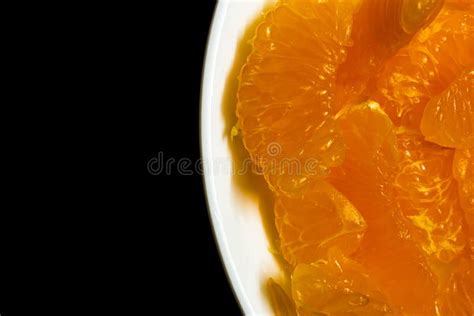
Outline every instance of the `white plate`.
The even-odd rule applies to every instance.
[[[243,311],[247,315],[273,315],[266,293],[265,283],[268,278],[277,275],[280,270],[276,261],[269,251],[270,243],[268,236],[265,232],[260,209],[256,199],[245,191],[228,168],[234,161],[229,142],[231,124],[229,125],[235,106],[232,102],[233,95],[227,95],[235,92],[237,75],[246,51],[251,47],[242,41],[248,40],[256,21],[261,15],[269,1],[245,0],[232,1],[218,1],[208,43],[202,87],[201,124],[201,141],[205,184],[211,221],[221,256],[230,282]],[[227,113],[223,108],[227,106]]]

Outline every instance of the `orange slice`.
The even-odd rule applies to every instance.
[[[435,315],[434,304],[437,282],[422,252],[407,231],[405,222],[396,206],[393,194],[393,180],[397,173],[399,159],[395,129],[389,118],[375,102],[369,102],[344,109],[338,117],[338,121],[347,149],[346,158],[341,166],[334,168],[328,180],[350,200],[363,216],[367,224],[367,229],[359,249],[353,256],[358,261],[365,266],[369,274],[385,293],[391,306],[412,315]]]
[[[383,208],[391,191],[390,185],[397,170],[399,158],[394,127],[389,118],[376,102],[366,102],[358,105],[345,107],[338,115],[337,122],[347,148],[347,155],[342,165],[332,169],[328,178],[330,182],[350,200],[367,221],[380,212],[377,210]]]
[[[329,251],[327,260],[320,260],[311,264],[300,264],[296,266],[292,276],[292,294],[300,314],[307,315],[315,315],[312,313],[321,313],[324,315],[381,315],[386,315],[392,312],[383,295],[373,283],[362,266],[356,262],[344,256],[339,249],[334,248]]]
[[[471,149],[456,150],[454,158],[453,167],[453,174],[455,178],[459,183],[459,194],[461,198],[463,208],[467,211],[474,212],[474,148],[469,148]]]
[[[275,203],[275,223],[280,236],[282,254],[287,261],[293,265],[300,263],[310,263],[318,259],[327,252],[328,248],[337,245],[346,254],[354,252],[359,245],[366,227],[365,221],[354,206],[339,192],[327,182],[320,181],[311,185],[304,195],[296,197],[278,196]]]
[[[465,70],[474,63],[474,12],[444,8],[433,22],[414,37],[410,44],[398,51],[396,55],[389,60],[379,75],[376,85],[376,90],[371,92],[371,97],[379,103],[397,126],[402,125],[418,130],[425,105],[432,97],[440,93]]]
[[[447,284],[440,292],[440,296],[438,300],[440,315],[445,316],[470,316],[474,315],[474,259],[463,259],[459,264],[457,268],[451,276]]]
[[[465,218],[469,228],[469,242],[472,256],[474,256],[474,148],[470,148],[472,149],[458,150],[457,149],[454,157],[453,168],[453,173],[454,177],[458,182],[458,190],[461,203],[465,213]]]
[[[456,80],[441,94],[431,99],[425,108],[420,127],[423,134],[427,140],[435,143],[441,146],[456,148],[469,148],[474,147],[474,67],[464,73]]]
[[[401,169],[395,180],[396,194],[397,201],[404,216],[409,219],[409,226],[410,232],[416,241],[420,243],[422,248],[428,255],[445,262],[449,262],[460,255],[466,245],[466,240],[463,215],[458,194],[457,184],[451,173],[454,152],[450,149],[444,149],[434,144],[424,141],[423,137],[418,131],[402,129],[398,133],[398,140],[399,148],[402,158],[400,163]]]
[[[410,40],[417,31],[430,22],[439,12],[443,4],[443,0],[430,0],[426,1],[410,0],[366,0],[361,3],[360,9],[355,13],[351,37],[354,43],[348,50],[348,55],[346,60],[341,66],[338,72],[337,83],[339,87],[337,94],[338,102],[343,104],[351,99],[358,98],[365,87],[365,83],[376,73],[385,61]]]
[[[445,1],[446,5],[451,6],[458,7],[456,8],[467,10],[473,10],[474,8],[474,2],[471,0],[447,0]]]
[[[354,5],[351,1],[308,1],[288,0],[280,3],[266,14],[263,22],[258,26],[253,43],[253,49],[241,71],[238,92],[237,116],[244,144],[254,162],[262,169],[271,189],[283,192],[292,192],[303,187],[314,178],[318,178],[327,173],[328,168],[340,164],[344,155],[344,146],[332,118],[335,77],[336,69],[346,56],[345,47],[348,45]]]

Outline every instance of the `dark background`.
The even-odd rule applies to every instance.
[[[14,17],[13,30],[22,24],[21,34],[11,36],[27,46],[12,45],[25,54],[8,61],[15,67],[26,64],[25,72],[14,70],[35,84],[37,91],[22,85],[16,96],[31,95],[33,100],[10,105],[18,116],[5,115],[13,126],[5,136],[17,145],[3,151],[15,162],[2,165],[14,174],[2,196],[6,199],[0,217],[0,315],[74,315],[241,315],[219,257],[209,219],[201,175],[183,176],[172,170],[171,174],[151,175],[146,164],[162,152],[165,159],[189,158],[193,163],[200,159],[199,124],[201,79],[205,52],[215,1],[170,1],[134,2],[92,3],[73,4],[66,8],[38,6],[49,14],[43,15],[39,8],[26,5],[7,13]],[[12,140],[22,130],[25,134],[23,139]]]
[[[151,175],[146,168],[148,162],[162,152],[165,159],[189,158],[194,164],[200,157],[199,130],[200,94],[204,55],[215,3],[215,1],[165,1],[157,18],[149,18],[150,13],[145,13],[142,20],[136,18],[135,28],[142,31],[134,39],[137,51],[137,76],[137,91],[136,95],[141,101],[139,119],[140,141],[143,145],[141,162],[143,187],[141,198],[145,203],[135,227],[136,239],[142,243],[136,254],[144,269],[139,275],[146,279],[145,284],[156,291],[143,291],[144,296],[138,303],[151,306],[161,301],[176,307],[176,314],[241,315],[240,311],[225,274],[216,246],[208,215],[201,176],[195,173],[189,176],[179,175],[174,167],[170,175]],[[174,16],[174,19],[165,19],[166,15]],[[158,287],[164,288],[164,292],[158,292]]]

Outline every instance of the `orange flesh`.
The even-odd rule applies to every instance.
[[[419,129],[420,123],[426,103],[449,86],[468,66],[474,64],[474,11],[457,10],[444,8],[430,25],[415,35],[411,42],[396,53],[384,66],[382,71],[376,75],[377,79],[375,85],[369,94],[371,98],[377,101],[391,118],[395,125]]]
[[[436,286],[436,282],[421,251],[413,239],[405,234],[406,226],[400,212],[394,202],[394,192],[391,184],[398,172],[399,158],[397,150],[395,129],[389,118],[375,102],[348,107],[338,118],[344,138],[348,147],[345,161],[329,177],[329,181],[352,201],[367,223],[367,229],[358,251],[354,254],[354,258],[365,266],[372,278],[381,285],[394,310],[404,310],[411,313],[416,312],[422,312],[428,315],[433,312]]]
[[[337,82],[340,87],[337,92],[337,103],[342,104],[360,99],[367,83],[385,62],[390,57],[400,48],[409,42],[414,33],[436,16],[442,5],[442,1],[425,0],[422,6],[418,6],[419,1],[394,0],[388,1],[366,0],[361,2],[360,9],[355,13],[352,34],[353,45],[349,51],[345,62],[341,65]]]
[[[452,173],[453,151],[425,141],[419,132],[400,129],[398,136],[399,149],[402,156],[400,164],[400,170],[394,182],[397,191],[396,198],[403,215],[408,219],[410,232],[426,254],[444,262],[450,262],[462,252],[466,242],[465,233],[463,228],[464,222],[457,185]]]
[[[474,10],[472,0],[345,0],[282,0],[268,11],[256,30],[251,53],[241,70],[237,98],[237,129],[253,162],[261,171],[274,196],[275,223],[280,239],[279,252],[288,263],[288,272],[291,276],[291,292],[286,292],[272,280],[267,283],[276,315],[405,315],[416,316],[473,315],[474,306]]]
[[[310,263],[315,261],[324,254],[332,245],[337,245],[346,253],[352,253],[357,249],[366,229],[366,224],[362,216],[346,197],[328,183],[322,181],[317,182],[308,189],[304,195],[297,197],[278,196],[275,201],[275,223],[281,237],[281,251],[286,260],[293,265],[300,263]]]
[[[458,192],[466,221],[469,229],[468,232],[468,238],[472,256],[474,253],[474,147],[469,149],[461,150],[456,150],[453,165],[453,173],[454,177],[458,182]]]
[[[453,82],[449,86],[444,92],[432,98],[428,103],[425,108],[420,127],[421,131],[427,140],[442,146],[454,148],[461,148],[468,149],[474,146],[474,67],[466,71]]]

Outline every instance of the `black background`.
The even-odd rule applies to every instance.
[[[143,295],[138,303],[159,309],[158,301],[175,306],[176,314],[241,315],[240,311],[226,277],[216,246],[209,220],[201,176],[195,173],[189,176],[179,175],[174,167],[169,175],[151,175],[146,168],[148,162],[162,152],[165,159],[189,158],[194,164],[200,157],[199,130],[200,94],[204,56],[210,26],[215,5],[215,1],[166,1],[157,18],[150,18],[150,13],[144,14],[143,19],[136,17],[134,29],[143,30],[133,39],[137,52],[136,93],[140,106],[139,120],[136,125],[140,131],[139,142],[143,144],[141,165],[143,189],[141,199],[145,203],[133,230],[140,246],[135,252],[142,270],[138,275],[145,280],[146,288],[155,290],[140,291]],[[175,16],[167,20],[166,15]],[[157,289],[164,288],[164,293]]]
[[[145,3],[73,4],[67,8],[45,8],[48,15],[39,14],[40,8],[30,7],[31,18],[23,7],[14,12],[15,25],[25,25],[19,36],[12,36],[29,47],[14,46],[27,55],[19,55],[19,62],[8,61],[15,66],[30,62],[27,78],[33,78],[29,73],[39,65],[45,68],[34,72],[36,91],[24,86],[17,96],[31,95],[34,100],[10,106],[22,115],[8,118],[14,126],[7,137],[18,146],[4,151],[21,166],[6,163],[3,167],[15,173],[2,197],[6,198],[0,217],[1,272],[0,277],[0,315],[72,314],[89,315],[241,315],[219,257],[209,219],[201,175],[182,176],[173,169],[171,174],[151,175],[146,164],[161,152],[166,159],[189,158],[193,163],[200,159],[199,124],[201,79],[205,52],[215,1],[188,1],[162,1]],[[25,139],[12,141],[21,129]],[[35,111],[25,110],[29,104]]]

